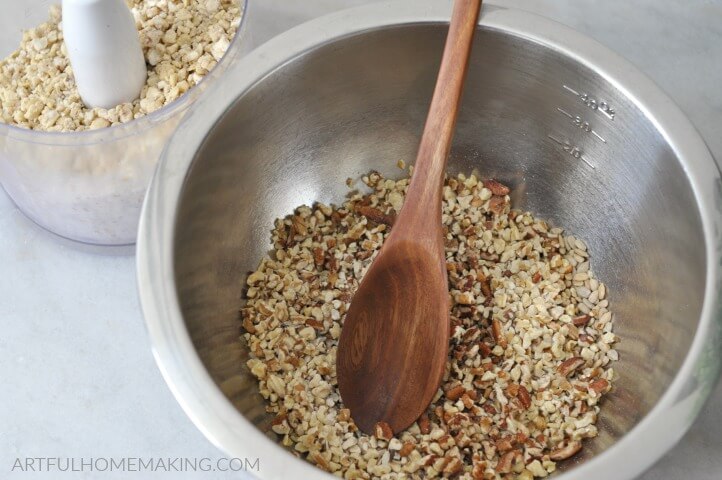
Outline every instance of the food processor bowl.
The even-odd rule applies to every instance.
[[[228,68],[248,50],[246,10],[248,0],[238,0],[244,13],[233,41],[218,65],[198,84],[181,97],[147,116],[107,128],[78,132],[43,132],[0,123],[0,183],[21,211],[41,226],[61,236],[84,243],[103,245],[126,245],[135,243],[141,206],[149,182],[164,147],[190,106],[200,98],[206,90],[213,90]],[[0,19],[0,57],[4,58],[19,46],[23,31],[46,22],[49,17],[49,6],[56,2],[44,0],[26,0],[6,6]]]

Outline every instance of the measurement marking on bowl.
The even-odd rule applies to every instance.
[[[614,109],[605,101],[600,101],[587,93],[581,93],[571,88],[566,85],[562,85],[564,89],[578,97],[586,106],[595,111],[600,112],[612,120],[614,120],[616,113]]]
[[[589,122],[585,121],[579,116],[575,116],[568,112],[558,107],[557,106],[557,111],[561,113],[570,119],[572,124],[576,126],[584,131],[592,134],[604,143],[606,143],[605,139],[595,131],[592,128]]]
[[[597,169],[585,156],[583,150],[579,147],[574,145],[567,140],[562,140],[555,137],[549,134],[548,137],[557,144],[561,146],[563,150],[576,159],[582,160],[586,164],[593,169]]]

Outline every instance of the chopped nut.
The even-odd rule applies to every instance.
[[[483,181],[483,186],[490,190],[493,195],[498,196],[504,196],[510,194],[510,189],[498,181],[491,179]]]
[[[423,434],[427,434],[431,433],[430,422],[428,417],[426,413],[422,414],[418,421],[419,429],[420,427],[420,432]]]
[[[494,339],[497,345],[501,346],[502,348],[506,348],[507,342],[502,332],[501,328],[501,324],[497,318],[492,321],[492,330]]]
[[[595,425],[601,398],[611,387],[610,362],[619,357],[611,346],[619,339],[611,332],[614,318],[600,294],[601,284],[590,269],[589,254],[579,246],[577,239],[525,212],[509,211],[509,197],[496,195],[473,176],[448,178],[444,191],[443,218],[446,239],[445,252],[451,303],[449,369],[429,409],[408,429],[393,436],[389,424],[377,424],[372,437],[360,432],[341,402],[335,376],[337,347],[343,321],[360,280],[391,230],[379,217],[397,209],[403,202],[409,179],[392,181],[373,172],[362,179],[372,192],[366,195],[354,191],[341,207],[299,207],[292,215],[277,222],[272,237],[275,250],[252,274],[241,313],[250,357],[248,365],[268,403],[268,411],[276,417],[272,430],[283,436],[282,443],[342,478],[416,478],[437,476],[482,479],[501,478],[529,480],[553,473],[556,461],[586,438],[598,434]]]
[[[573,357],[566,360],[559,365],[558,369],[559,373],[565,377],[569,376],[585,363],[584,359],[580,357]]]
[[[454,476],[462,470],[463,466],[462,462],[458,457],[454,457],[447,463],[443,470],[444,476]]]
[[[396,438],[392,438],[389,442],[388,446],[389,450],[395,450],[397,451],[401,450],[403,444],[402,444],[400,440]]]
[[[395,216],[383,213],[382,211],[376,208],[365,206],[358,206],[356,209],[358,213],[364,216],[369,219],[369,220],[378,224],[384,224],[390,226],[392,226],[395,220]]]
[[[519,474],[516,479],[517,480],[534,480],[534,476],[529,470],[525,469],[519,473]]]
[[[313,249],[314,262],[317,266],[321,266],[324,262],[325,256],[323,249],[319,247],[317,247]]]
[[[518,451],[514,450],[509,451],[502,455],[497,464],[496,471],[499,473],[507,473],[511,472],[514,462],[519,453]]]
[[[377,439],[390,440],[393,436],[393,432],[390,427],[388,423],[384,422],[377,422],[374,428],[374,432]]]
[[[496,447],[499,452],[504,453],[509,451],[513,449],[513,446],[511,442],[508,438],[503,438],[505,439],[500,439],[496,441]]]
[[[405,442],[399,452],[400,457],[405,457],[409,456],[414,449],[415,448],[413,443],[409,442]]]
[[[502,197],[498,196],[493,196],[489,202],[489,211],[493,213],[494,215],[498,216],[502,214],[504,210],[506,204],[506,200]]]
[[[569,458],[577,453],[581,450],[582,446],[581,442],[577,441],[571,441],[566,446],[557,449],[553,451],[549,454],[550,459],[554,461],[561,461]]]
[[[472,476],[474,480],[483,480],[486,478],[485,473],[486,467],[486,463],[484,462],[473,463],[472,474]]]
[[[465,392],[465,388],[462,385],[458,385],[446,391],[446,396],[449,400],[454,401],[458,400]]]
[[[287,418],[287,414],[283,413],[276,416],[271,423],[271,425],[278,425],[284,422]]]
[[[201,1],[184,2],[145,0],[127,0],[134,17],[148,70],[146,82],[138,99],[131,103],[122,104],[109,109],[91,108],[84,105],[77,89],[64,43],[60,8],[50,7],[50,20],[24,33],[18,50],[0,62],[0,122],[40,131],[79,131],[99,129],[134,120],[150,113],[177,99],[202,80],[226,52],[240,22],[241,12],[238,0],[206,0],[216,3],[218,8],[206,9]],[[215,58],[201,53],[212,49]]]
[[[608,389],[609,385],[608,381],[604,379],[597,379],[590,384],[589,388],[595,392],[595,393],[600,394],[604,392]]]
[[[548,472],[544,468],[539,460],[535,460],[526,466],[526,469],[530,471],[534,477],[538,477],[543,478],[548,476]]]
[[[304,320],[304,321],[306,325],[318,331],[323,331],[324,329],[324,324],[321,322],[312,318],[308,318]]]
[[[331,467],[326,459],[319,453],[314,453],[310,455],[311,460],[318,466],[324,470],[329,471],[331,470]]]
[[[471,305],[475,304],[475,300],[473,294],[469,292],[465,292],[458,294],[456,297],[456,302],[463,305]]]
[[[522,384],[519,388],[518,397],[523,407],[526,409],[530,408],[532,400],[529,392]]]

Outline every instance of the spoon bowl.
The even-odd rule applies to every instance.
[[[346,374],[339,376],[339,387],[345,403],[352,411],[357,426],[364,431],[373,431],[376,417],[386,420],[394,433],[415,422],[419,415],[417,404],[429,404],[443,376],[449,337],[449,303],[435,294],[447,290],[445,271],[439,271],[438,251],[431,251],[418,242],[402,241],[380,253],[364,279],[367,288],[360,288],[354,298],[348,313],[355,321],[346,323],[340,340],[339,351],[346,353],[339,357],[339,369]],[[388,354],[395,351],[406,353],[403,355]]]

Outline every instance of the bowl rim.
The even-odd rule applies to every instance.
[[[143,206],[137,246],[137,272],[140,298],[156,361],[170,389],[188,416],[210,441],[228,454],[262,458],[259,476],[266,479],[284,479],[290,477],[316,479],[336,478],[289,453],[286,449],[266,436],[235,410],[208,373],[194,348],[182,317],[174,279],[173,244],[177,207],[187,173],[195,156],[210,130],[242,95],[276,69],[309,51],[336,40],[370,30],[411,25],[448,23],[452,0],[392,0],[344,10],[315,19],[287,31],[265,43],[228,71],[216,90],[207,94],[204,102],[195,104],[166,147]],[[544,45],[594,70],[632,101],[653,124],[683,163],[697,203],[703,229],[707,259],[704,300],[698,328],[683,364],[657,404],[628,432],[613,445],[584,463],[559,476],[560,480],[597,480],[633,478],[651,465],[679,440],[692,423],[717,378],[720,358],[713,358],[713,374],[698,381],[695,377],[700,361],[713,342],[718,346],[722,307],[719,257],[722,250],[722,228],[720,171],[704,141],[679,108],[648,78],[629,62],[594,40],[552,20],[521,10],[485,3],[479,23],[481,27],[497,30]]]
[[[250,0],[237,0],[240,10],[240,19],[239,24],[226,52],[217,63],[200,81],[181,96],[155,111],[138,118],[112,126],[95,130],[69,131],[57,131],[35,130],[8,123],[0,122],[0,136],[5,136],[9,138],[34,144],[39,144],[55,146],[78,145],[90,145],[110,141],[115,141],[137,134],[141,134],[165,122],[179,113],[183,113],[201,96],[207,87],[211,86],[221,77],[223,72],[234,63],[233,59],[240,55],[247,39],[247,27],[246,14]]]

